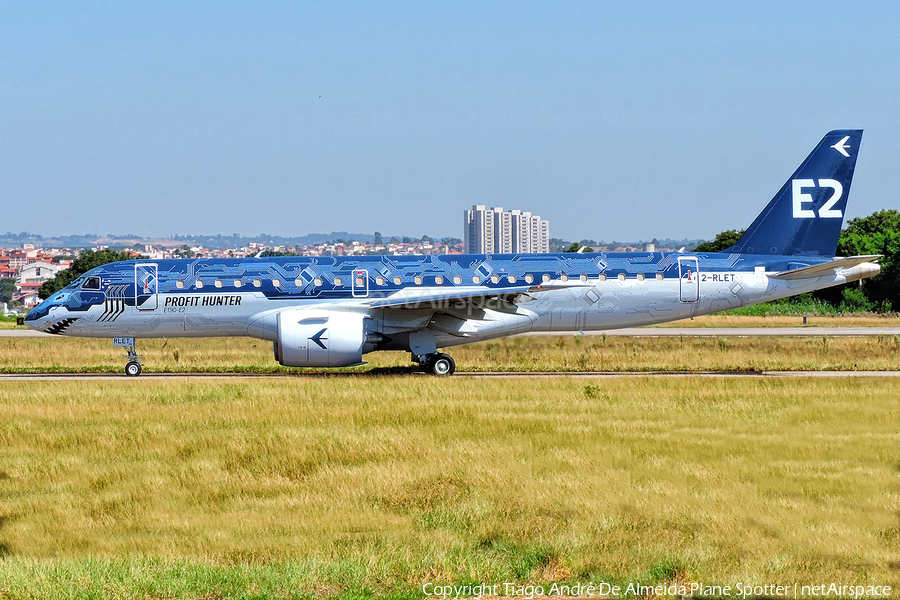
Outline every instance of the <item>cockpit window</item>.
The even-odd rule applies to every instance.
[[[82,289],[91,290],[97,290],[101,289],[101,282],[99,277],[87,277],[81,287]]]

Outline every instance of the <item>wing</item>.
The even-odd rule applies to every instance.
[[[369,305],[373,308],[424,308],[428,306],[435,306],[457,301],[469,301],[483,298],[500,299],[515,303],[520,300],[533,298],[533,295],[559,289],[565,289],[575,287],[589,287],[593,284],[580,282],[574,283],[563,282],[538,285],[528,285],[499,288],[489,288],[481,286],[463,286],[450,288],[442,287],[416,288],[405,288],[383,298],[373,300]]]

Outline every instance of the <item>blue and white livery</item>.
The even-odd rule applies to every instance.
[[[437,349],[532,331],[577,332],[654,324],[744,306],[850,282],[878,274],[877,256],[834,257],[863,131],[836,130],[826,135],[760,214],[734,246],[719,253],[669,252],[333,257],[290,257],[247,259],[193,259],[116,262],[93,269],[31,311],[25,321],[30,328],[59,335],[116,338],[119,345],[130,346],[127,373],[136,376],[141,370],[132,339],[167,337],[249,336],[272,341],[277,362],[291,367],[335,367],[362,364],[364,354],[379,350],[407,350],[426,372],[445,376],[456,370],[453,359]]]

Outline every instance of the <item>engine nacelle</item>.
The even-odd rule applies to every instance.
[[[289,309],[277,313],[277,331],[278,341],[274,342],[275,359],[283,366],[300,367],[337,367],[361,364],[366,338],[365,315],[356,313],[309,309]]]

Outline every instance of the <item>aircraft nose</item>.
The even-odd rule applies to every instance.
[[[48,318],[50,310],[55,304],[54,300],[48,299],[43,302],[31,310],[25,317],[25,325],[29,328],[35,330],[42,330]]]

